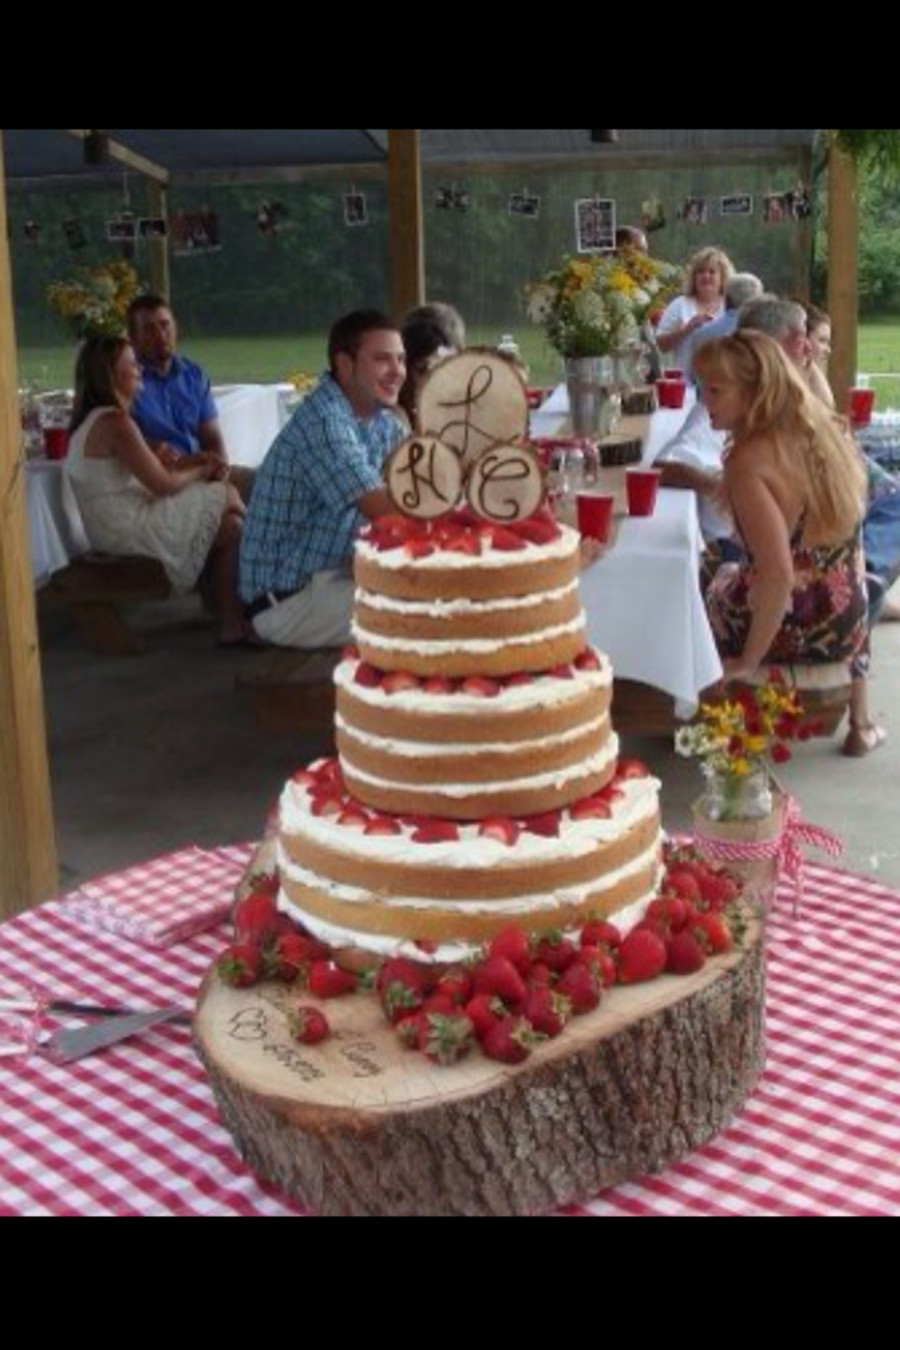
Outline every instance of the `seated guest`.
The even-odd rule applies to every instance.
[[[724,493],[747,553],[741,563],[726,563],[718,570],[707,592],[707,608],[728,681],[747,679],[765,664],[847,662],[858,687],[843,753],[865,754],[885,738],[868,714],[865,677],[868,666],[868,627],[860,529],[865,497],[865,476],[858,452],[842,423],[810,391],[779,345],[765,334],[742,329],[732,337],[708,342],[696,351],[696,367],[713,428],[730,433],[723,469]]]
[[[414,318],[404,320],[401,332],[406,358],[406,378],[399,396],[399,407],[405,415],[411,428],[416,428],[416,402],[418,390],[423,378],[434,365],[459,349],[448,343],[446,328],[429,318]]]
[[[228,467],[228,457],[208,376],[198,365],[177,353],[178,328],[169,303],[161,295],[146,293],[135,298],[127,309],[128,334],[141,366],[143,382],[132,409],[132,414],[146,441],[163,462],[171,467],[178,456],[198,454],[227,468],[228,475],[246,501],[252,489],[253,470]]]
[[[256,477],[241,549],[240,590],[259,636],[276,645],[303,648],[341,645],[348,640],[353,592],[350,566],[355,538],[364,521],[393,510],[382,481],[383,462],[405,432],[395,411],[407,369],[399,329],[378,311],[355,311],[338,320],[331,329],[328,347],[329,370],[278,435]]]
[[[693,356],[698,346],[703,342],[718,337],[730,336],[738,326],[739,310],[751,301],[762,296],[764,289],[761,280],[754,274],[746,272],[732,274],[725,287],[725,305],[718,317],[699,327],[687,340],[687,370],[691,369]]]
[[[167,467],[151,450],[129,412],[142,378],[131,344],[123,338],[105,336],[88,339],[80,350],[76,367],[76,391],[66,467],[92,547],[105,552],[124,555],[144,554],[159,559],[175,592],[188,592],[198,581],[207,580],[220,620],[220,643],[241,646],[249,632],[237,594],[237,558],[244,509],[235,488],[221,480],[224,471],[217,459],[177,457],[177,468]]]
[[[402,328],[419,321],[431,323],[440,331],[443,345],[455,351],[462,350],[466,345],[466,332],[465,323],[459,311],[447,302],[431,302],[412,308],[403,316]]]

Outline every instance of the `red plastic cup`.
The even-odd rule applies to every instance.
[[[43,441],[45,453],[48,459],[59,460],[65,457],[68,451],[69,435],[68,429],[64,427],[44,427],[43,432]]]
[[[662,372],[662,379],[683,380],[684,378],[684,371],[680,368],[664,368]]]
[[[578,527],[581,534],[604,543],[608,542],[613,515],[614,497],[609,495],[579,493],[576,498]]]
[[[854,426],[867,426],[871,421],[875,398],[875,390],[871,388],[860,388],[854,387],[849,392],[849,416]]]
[[[657,382],[656,386],[659,405],[661,408],[678,409],[683,408],[686,392],[686,381],[682,378],[663,378]]]
[[[629,516],[651,516],[655,509],[660,476],[660,470],[649,468],[627,468],[626,473],[626,491]]]

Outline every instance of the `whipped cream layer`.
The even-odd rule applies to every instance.
[[[414,563],[416,569],[423,572],[508,569],[516,564],[567,559],[579,550],[580,534],[570,527],[560,524],[561,537],[547,544],[534,544],[528,541],[523,548],[515,550],[501,550],[494,548],[488,536],[483,536],[481,551],[477,556],[436,548],[435,552],[413,559],[403,547],[380,551],[365,539],[358,539],[355,546],[358,556],[387,571],[398,571],[408,568]]]
[[[381,686],[372,687],[357,683],[354,678],[359,662],[354,658],[344,658],[334,671],[334,683],[356,699],[376,709],[441,715],[470,713],[479,717],[485,717],[486,701],[483,696],[470,694],[461,688],[445,693],[435,693],[418,688],[387,693]],[[490,700],[490,710],[499,714],[528,710],[555,709],[582,696],[585,690],[605,690],[611,687],[613,679],[612,665],[604,655],[597,653],[600,664],[599,670],[580,670],[573,667],[571,679],[537,673],[528,683],[504,685]]]
[[[528,647],[543,642],[550,642],[557,638],[572,636],[584,630],[585,618],[582,610],[580,615],[569,623],[537,629],[525,636],[502,636],[495,639],[430,639],[390,638],[366,629],[355,620],[351,623],[351,632],[354,639],[372,649],[379,649],[389,653],[412,652],[422,656],[464,655],[483,656],[496,652]]]
[[[488,755],[508,756],[526,753],[538,753],[564,747],[594,732],[599,732],[609,720],[607,713],[585,722],[575,728],[547,737],[509,742],[483,740],[475,742],[443,742],[411,741],[370,734],[348,724],[339,713],[335,718],[335,726],[349,738],[378,752],[417,760],[423,757],[437,759],[463,755],[483,756]]]

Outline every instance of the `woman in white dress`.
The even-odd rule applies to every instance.
[[[234,487],[218,479],[225,473],[221,466],[201,454],[182,457],[176,470],[163,465],[147,444],[128,410],[142,380],[131,344],[123,337],[94,337],[83,343],[76,364],[76,393],[66,468],[92,547],[111,554],[143,554],[159,559],[176,594],[189,591],[198,581],[208,582],[220,623],[219,644],[240,645],[247,639],[247,628],[237,591],[237,563],[244,508]]]
[[[695,346],[691,339],[698,328],[719,316],[724,307],[726,286],[734,270],[730,259],[719,249],[709,247],[701,250],[693,256],[688,266],[684,295],[677,297],[666,307],[656,330],[656,345],[665,358],[663,365],[681,369],[687,377],[690,373],[690,359]]]

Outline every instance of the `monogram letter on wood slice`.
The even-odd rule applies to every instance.
[[[431,519],[447,514],[457,503],[461,493],[462,477],[461,459],[455,449],[430,436],[406,438],[392,453],[385,466],[385,479],[388,492],[398,509],[406,515],[422,519]]]
[[[442,362],[427,375],[419,391],[418,416],[420,430],[435,436],[458,451],[466,465],[482,451],[498,442],[509,442],[525,435],[528,424],[528,408],[525,384],[516,367],[491,349],[470,348]]]
[[[497,445],[480,455],[470,466],[467,473],[466,493],[468,502],[473,511],[489,521],[511,523],[530,517],[539,507],[544,495],[544,476],[537,456],[531,449],[514,445]]]

